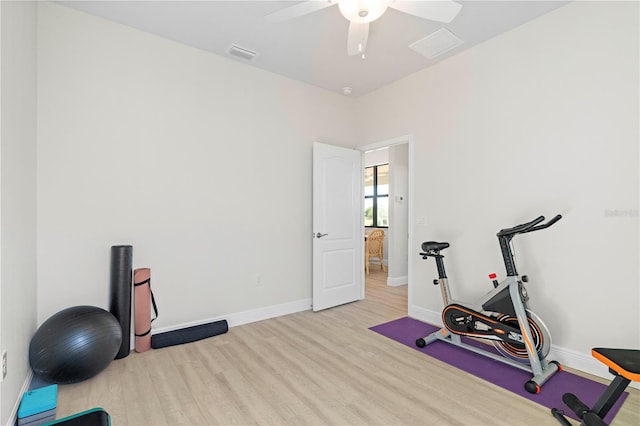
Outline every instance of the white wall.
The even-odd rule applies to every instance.
[[[382,148],[374,150],[365,152],[363,158],[364,167],[368,167],[389,163],[389,148]]]
[[[0,26],[0,91],[1,95],[0,112],[0,319],[0,348],[7,351],[7,375],[0,387],[0,424],[7,424],[14,414],[29,371],[28,350],[30,339],[36,328],[36,65],[36,7],[34,2],[17,2],[1,1],[0,6],[1,21]]]
[[[491,289],[486,273],[496,272],[505,276],[495,233],[500,229],[528,221],[539,215],[552,216],[560,212],[565,218],[549,229],[515,238],[520,272],[530,275],[531,308],[543,318],[554,336],[554,344],[587,357],[592,346],[640,347],[640,317],[638,223],[639,59],[638,6],[636,2],[575,2],[358,100],[359,121],[367,123],[364,145],[408,133],[415,136],[415,191],[414,218],[427,217],[426,226],[416,225],[416,246],[410,258],[414,273],[410,284],[414,305],[410,307],[413,316],[427,316],[443,307],[438,288],[430,284],[436,273],[435,265],[416,256],[423,240],[445,240],[453,245],[445,252],[454,298],[472,299]]]
[[[39,57],[38,236],[38,322],[67,306],[85,304],[108,307],[110,245],[130,244],[134,245],[134,267],[149,267],[161,315],[154,324],[158,329],[291,303],[311,303],[311,143],[318,141],[355,147],[354,100],[54,4],[39,4],[38,51]],[[257,287],[255,275],[262,274],[264,283]]]
[[[408,144],[405,143],[389,147],[389,157],[390,169],[389,184],[390,188],[389,211],[390,220],[388,244],[389,262],[389,272],[387,281],[389,285],[400,285],[407,284],[408,280],[408,178]]]

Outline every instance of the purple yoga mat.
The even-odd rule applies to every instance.
[[[566,415],[578,420],[576,416],[562,403],[562,394],[569,392],[574,393],[584,402],[591,407],[605,390],[607,386],[565,371],[560,371],[550,378],[543,386],[540,394],[531,394],[524,389],[524,385],[531,377],[530,373],[450,344],[442,341],[436,341],[422,348],[418,348],[414,343],[418,338],[425,337],[440,328],[406,317],[405,317],[373,327],[369,329],[382,335],[440,360],[546,407],[563,409]],[[605,418],[606,423],[610,423],[628,395],[626,391],[618,400]],[[488,346],[468,338],[462,338],[465,342],[486,348]]]

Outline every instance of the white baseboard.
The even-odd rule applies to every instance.
[[[221,320],[226,320],[229,326],[232,327],[286,315],[311,309],[311,298],[256,309],[196,321],[188,323],[178,324],[178,325],[153,329],[153,334],[158,333],[176,330],[188,327],[204,324]]]
[[[29,390],[30,385],[33,377],[33,371],[29,367],[28,373],[23,384],[16,401],[8,418],[8,422],[7,422],[6,426],[13,426],[17,424],[17,416],[20,403],[22,399],[22,395]]]
[[[592,357],[590,353],[586,354],[554,345],[552,345],[548,359],[557,361],[563,366],[567,367],[608,380],[612,380],[612,375],[608,372],[608,368],[603,364]],[[444,326],[443,325],[440,311],[434,311],[422,308],[414,305],[409,307],[408,312],[409,317],[440,327]],[[629,386],[640,389],[639,382],[632,382]]]
[[[394,287],[408,284],[408,276],[392,277],[388,276],[387,283],[388,286],[394,286]]]
[[[604,379],[611,380],[613,376],[609,371],[608,367],[588,354],[581,353],[576,351],[552,345],[549,356],[549,358],[558,361],[561,365],[587,373]],[[631,382],[628,386],[636,389],[640,389],[640,382]]]
[[[312,306],[312,302],[311,298],[296,301],[257,309],[233,314],[226,317],[230,327],[236,326],[286,315],[304,311],[310,310]]]
[[[153,330],[154,333],[165,332],[208,323],[225,319],[230,327],[236,326],[286,315],[311,309],[311,298],[303,299],[302,300],[245,311],[217,317],[210,318],[172,326],[159,328]],[[28,390],[33,376],[33,372],[30,368],[28,375],[19,394],[19,397],[15,403],[6,426],[13,426],[16,424],[17,414],[22,394]],[[131,341],[131,349],[134,349],[135,340],[132,334]]]
[[[561,365],[565,366],[604,378],[610,378],[611,376],[608,372],[608,368],[603,364],[595,359],[589,354],[582,353],[568,349],[552,345],[549,356],[549,358],[558,361]]]
[[[408,307],[408,316],[417,320],[431,324],[435,326],[442,327],[443,325],[441,318],[441,311],[433,311],[413,305]]]

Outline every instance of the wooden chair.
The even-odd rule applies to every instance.
[[[386,272],[386,268],[383,262],[383,247],[384,231],[380,229],[375,229],[368,235],[366,239],[365,250],[365,270],[367,275],[369,275],[369,262],[372,257],[377,257],[380,261],[381,269]]]

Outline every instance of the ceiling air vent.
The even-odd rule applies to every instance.
[[[245,60],[253,60],[257,54],[257,52],[241,47],[237,45],[233,45],[229,48],[228,53],[231,55],[241,58]]]
[[[464,42],[445,28],[441,28],[428,36],[409,45],[409,48],[426,57],[429,59],[433,59],[447,52],[464,43]]]

